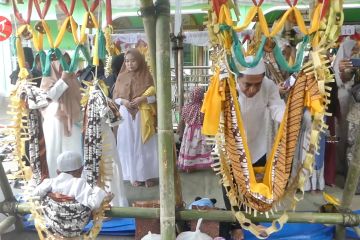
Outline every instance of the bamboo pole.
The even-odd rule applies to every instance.
[[[16,221],[16,217],[14,216],[7,216],[4,220],[0,222],[0,235],[4,234]]]
[[[349,162],[349,167],[346,180],[342,198],[341,207],[344,209],[349,209],[351,205],[354,195],[356,191],[359,180],[360,174],[360,134],[358,137],[357,135],[355,150],[353,160]],[[345,227],[339,224],[336,228],[336,238],[337,240],[341,240],[345,239]]]
[[[140,0],[141,10],[145,10],[146,11],[142,11],[142,15],[144,28],[147,38],[149,54],[150,58],[150,66],[153,79],[156,79],[156,70],[157,72],[156,65],[156,28],[155,30],[156,24],[156,17],[155,8],[153,2],[153,0]],[[156,85],[156,80],[155,83]]]
[[[3,194],[5,201],[14,201],[16,200],[14,196],[10,185],[8,181],[7,176],[3,167],[2,161],[5,159],[5,155],[0,154],[0,184],[1,190]],[[17,231],[19,231],[23,230],[23,227],[21,219],[17,218],[16,217],[15,226]]]
[[[161,239],[166,240],[175,239],[175,200],[174,177],[174,164],[173,145],[174,147],[172,120],[171,109],[171,86],[170,63],[170,5],[169,0],[157,0],[156,34],[157,39],[156,42],[157,91],[158,115],[158,143],[160,167],[160,219]]]
[[[358,226],[360,223],[360,215],[352,212],[346,213],[328,213],[306,212],[288,212],[288,223],[310,223],[333,224],[341,224],[349,227]],[[227,222],[234,222],[236,219],[231,211],[215,210],[184,210],[176,212],[176,220],[196,220],[200,218],[204,220]],[[159,219],[161,216],[159,208],[121,207],[114,207],[110,210],[106,211],[105,216],[110,217],[122,217],[124,218],[131,217],[149,219]],[[30,204],[18,204],[14,202],[2,202],[0,205],[0,213],[25,214],[30,213]],[[264,215],[258,214],[257,217],[243,213],[254,222],[271,222],[280,217],[282,213],[277,213],[271,214],[268,218]]]

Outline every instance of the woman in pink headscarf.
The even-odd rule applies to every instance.
[[[179,169],[189,172],[193,170],[209,168],[212,162],[211,157],[211,148],[206,145],[205,138],[201,133],[202,124],[203,120],[203,115],[200,111],[204,95],[204,88],[196,87],[191,94],[190,98],[190,102],[183,107],[182,112],[182,121],[184,121],[185,125],[179,156],[177,166],[178,164]]]

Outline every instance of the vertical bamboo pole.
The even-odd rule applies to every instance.
[[[144,28],[147,38],[148,47],[150,58],[150,66],[152,75],[154,80],[156,79],[156,48],[156,33],[155,29],[156,17],[155,10],[153,2],[153,0],[140,0],[141,9],[147,9],[143,15],[143,22]],[[154,9],[151,13],[150,9]],[[156,82],[155,80],[155,84],[156,86]]]
[[[158,0],[157,5],[158,9],[157,13],[156,30],[156,38],[157,36],[156,47],[157,85],[158,119],[158,143],[160,167],[160,218],[161,240],[171,240],[176,238],[175,233],[175,201],[174,178],[174,163],[173,146],[174,146],[171,109],[171,88],[170,65],[170,38],[169,34],[170,30],[170,5],[169,0]]]
[[[2,163],[6,156],[1,154],[0,157],[0,187],[4,197],[5,201],[16,201],[15,197],[14,196],[6,174]],[[15,225],[17,231],[22,231],[23,229],[23,227],[22,222],[20,218],[16,218]]]
[[[356,141],[355,145],[356,144],[353,160],[349,163],[349,167],[346,180],[342,198],[341,207],[346,209],[350,208],[351,203],[356,190],[360,175],[360,135],[358,135]],[[342,225],[337,225],[336,228],[336,238],[337,240],[341,240],[345,239],[345,227]]]

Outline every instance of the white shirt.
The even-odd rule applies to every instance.
[[[39,196],[42,198],[49,192],[55,193],[59,193],[70,197],[74,197],[76,201],[83,205],[88,207],[92,210],[99,208],[102,202],[106,195],[106,192],[100,188],[96,186],[92,188],[83,178],[76,178],[69,174],[65,173],[60,173],[57,177],[49,179],[44,179],[40,185],[36,187],[32,195],[35,196]]]
[[[240,105],[242,118],[246,135],[247,142],[249,147],[251,159],[253,164],[257,162],[267,151],[267,146],[266,125],[267,123],[265,115],[267,109],[269,110],[271,118],[277,122],[281,122],[285,109],[285,103],[280,97],[278,88],[273,81],[270,80],[266,77],[264,77],[259,92],[251,98],[246,97],[240,90],[238,99]]]

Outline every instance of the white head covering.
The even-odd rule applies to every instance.
[[[61,172],[66,172],[73,171],[79,169],[83,166],[82,156],[78,153],[73,151],[66,151],[62,153],[57,157],[57,169]]]
[[[245,75],[257,75],[265,73],[265,69],[266,70],[264,62],[262,58],[261,58],[259,62],[255,67],[251,68],[246,68],[239,72]],[[253,61],[254,57],[255,56],[246,56],[245,59],[246,62],[249,63]]]
[[[341,60],[348,58],[350,58],[352,53],[352,50],[357,42],[353,40],[348,38],[341,43],[341,44],[336,55],[333,66],[334,69],[336,82],[339,87],[343,85],[343,83],[340,77],[340,73],[339,66]]]

